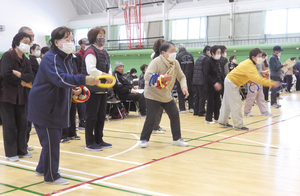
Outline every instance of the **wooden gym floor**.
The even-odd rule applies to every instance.
[[[278,102],[283,106],[279,109],[270,108],[274,116],[270,117],[261,116],[256,105],[252,109],[253,117],[244,117],[244,124],[251,129],[247,132],[224,128],[216,124],[205,124],[204,117],[195,117],[190,113],[180,114],[183,139],[189,143],[189,147],[171,146],[172,141],[168,117],[164,113],[161,126],[167,129],[166,134],[153,134],[147,148],[143,149],[139,148],[139,136],[145,119],[135,118],[136,113],[130,113],[127,119],[106,122],[104,131],[105,141],[113,144],[113,148],[97,152],[85,151],[84,130],[79,130],[78,134],[82,139],[61,145],[60,169],[64,178],[70,181],[70,185],[48,185],[43,182],[43,178],[33,175],[39,158],[41,148],[36,134],[31,135],[29,144],[35,147],[32,158],[22,159],[17,162],[10,162],[5,159],[3,146],[2,129],[0,140],[0,195],[20,195],[24,196],[31,195],[70,195],[74,196],[81,195],[107,195],[111,196],[128,195],[179,195],[183,196],[198,195],[264,195],[277,196],[300,195],[300,93],[282,94],[283,99]]]

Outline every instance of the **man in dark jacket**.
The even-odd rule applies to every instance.
[[[139,103],[139,108],[141,115],[142,119],[146,117],[146,104],[145,100],[144,95],[136,92],[135,89],[138,89],[135,87],[126,80],[123,75],[124,69],[124,64],[121,62],[117,61],[115,64],[115,70],[113,73],[113,77],[114,75],[116,79],[116,83],[114,87],[113,88],[116,93],[121,100],[129,100],[138,101]]]
[[[283,66],[279,60],[279,56],[280,57],[282,51],[283,51],[280,46],[275,46],[273,49],[273,53],[270,58],[269,60],[270,78],[275,81],[282,81],[280,75],[281,77],[281,68],[287,66],[287,64],[283,64]],[[280,105],[278,105],[277,102],[277,97],[279,97],[279,93],[277,93],[280,88],[281,87],[276,87],[278,88],[272,88],[271,93],[271,107],[278,108],[282,106]]]
[[[203,54],[197,59],[194,68],[193,78],[193,82],[195,93],[195,98],[194,111],[194,115],[203,116],[204,116],[206,112],[205,107],[206,96],[204,90],[204,80],[203,63],[205,59],[210,57],[211,56],[210,51],[211,46],[206,46],[203,50]]]
[[[186,77],[189,94],[188,101],[189,105],[189,109],[192,114],[194,111],[194,103],[193,86],[192,77],[193,79],[194,65],[194,58],[192,54],[188,52],[187,51],[185,45],[181,44],[179,44],[178,49],[179,49],[179,53],[177,55],[176,59],[179,63],[183,72],[184,73]],[[184,96],[181,90],[180,84],[177,82],[176,81],[177,87],[178,96],[179,102],[179,108],[181,113],[185,113],[186,108],[185,105],[185,101]]]
[[[300,91],[300,56],[298,60],[298,61],[293,67],[294,72],[297,80],[296,83],[296,91]]]

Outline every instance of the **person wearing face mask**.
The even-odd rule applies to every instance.
[[[226,73],[228,73],[229,72],[228,67],[229,66],[225,66],[228,64],[227,55],[227,50],[226,46],[222,45],[219,46],[221,50],[221,56],[219,62],[220,62],[220,66],[222,71],[223,79],[225,79],[226,75]],[[224,92],[224,88],[222,88],[220,92],[220,93],[223,97]],[[224,85],[224,80],[223,80],[221,84],[222,84],[223,87]]]
[[[227,62],[227,67],[225,68],[228,68],[224,71],[226,72],[225,74],[226,75],[230,72],[236,67],[239,65],[237,64],[236,63],[236,57],[237,56],[234,55],[230,56],[228,64]],[[226,70],[229,71],[227,72],[226,71]]]
[[[20,28],[18,32],[18,33],[22,32],[26,33],[30,36],[31,40],[31,41],[29,45],[31,46],[33,44],[35,35],[32,30],[32,29],[26,26],[24,26]],[[30,53],[28,52],[29,53],[24,53],[27,58],[29,58]]]
[[[129,71],[131,72],[127,75],[129,76],[126,76],[126,79],[131,83],[133,83],[133,80],[139,78],[136,76],[137,70],[134,68],[133,68]]]
[[[63,128],[70,127],[70,109],[72,101],[72,95],[79,95],[81,91],[80,85],[98,85],[100,82],[97,78],[92,76],[78,75],[75,62],[73,58],[74,44],[72,29],[65,27],[58,27],[52,31],[50,40],[51,50],[45,54],[40,65],[29,96],[28,113],[28,120],[34,124],[42,149],[38,165],[37,164],[35,175],[38,176],[43,176],[45,183],[57,185],[62,185],[70,183],[61,177],[58,170],[59,166],[60,142]]]
[[[295,73],[296,81],[296,91],[300,91],[300,57],[299,57],[297,62],[296,63],[293,67],[294,73]]]
[[[79,51],[77,51],[75,55],[76,57],[77,66],[78,74],[82,73],[81,72],[82,62],[83,57],[84,59],[84,54],[87,49],[88,48],[90,44],[88,39],[87,38],[83,38],[79,40],[78,43],[80,46],[81,47]],[[84,103],[76,103],[77,110],[78,112],[79,120],[79,124],[78,128],[81,129],[85,129],[86,121],[86,104]],[[76,109],[72,111],[75,111],[76,113]]]
[[[3,54],[0,67],[1,77],[0,110],[3,126],[3,135],[5,155],[9,161],[17,161],[21,158],[29,158],[33,156],[27,150],[27,143],[26,139],[27,131],[27,118],[25,106],[28,101],[28,91],[26,86],[33,81],[33,75],[29,59],[24,54],[29,52],[30,46],[29,46],[31,39],[29,35],[23,32],[22,32],[15,35],[12,42],[12,49]]]
[[[86,103],[86,122],[85,131],[86,145],[85,149],[92,151],[100,151],[104,148],[111,148],[113,144],[107,143],[103,140],[103,130],[106,117],[107,98],[107,94],[108,90],[97,86],[87,86],[92,94],[89,99]],[[96,77],[103,75],[111,75],[111,70],[110,59],[107,51],[103,48],[105,43],[105,30],[101,27],[93,27],[88,33],[88,38],[90,45],[84,54],[82,68],[81,73],[85,75],[90,75]],[[113,81],[107,78],[106,83],[110,83]],[[100,81],[105,81],[105,78]]]
[[[176,57],[176,59],[179,63],[181,67],[181,69],[185,75],[187,80],[187,84],[189,91],[188,103],[189,111],[190,113],[194,113],[194,97],[192,79],[193,81],[194,62],[194,58],[192,54],[188,52],[187,53],[186,46],[183,44],[179,44],[178,49],[179,51]],[[182,92],[181,93],[181,89],[180,84],[176,80],[177,88],[179,103],[179,107],[180,113],[185,113],[186,111],[186,101]]]
[[[41,54],[41,50],[39,45],[37,44],[33,44],[31,48],[30,49],[30,54],[29,58],[31,63],[32,71],[34,75],[34,79],[38,71],[39,65],[38,61],[37,60],[38,56],[39,58]]]
[[[210,58],[206,58],[203,62],[204,82],[204,90],[207,96],[207,107],[205,119],[206,119],[206,123],[212,124],[216,123],[211,119],[213,115],[215,120],[218,120],[219,116],[219,112],[221,105],[220,92],[223,87],[222,85],[222,81],[224,80],[220,64],[221,52],[221,51],[220,47],[215,45],[216,46],[212,46],[210,50],[211,56]]]
[[[286,67],[288,64],[286,63],[282,65],[280,61],[279,60],[282,50],[281,46],[274,46],[273,51],[273,53],[270,58],[269,61],[270,78],[275,81],[279,81],[282,82],[281,77],[281,73],[282,75],[281,69],[282,67]],[[277,97],[279,97],[279,93],[278,92],[280,88],[280,87],[276,88],[272,88],[271,93],[271,107],[278,108],[282,106],[280,105],[278,105],[277,102]]]
[[[267,53],[264,51],[262,51],[262,56],[263,60],[262,67],[262,73],[263,77],[269,79],[269,66],[267,61],[268,57]],[[269,102],[269,90],[270,90],[269,86],[263,86],[263,88],[264,98],[266,102]]]
[[[255,65],[262,63],[262,52],[259,48],[255,48],[250,51],[249,55],[249,59],[242,62],[232,71],[226,76],[224,89],[225,89],[221,107],[220,115],[218,121],[221,126],[229,128],[233,126],[228,123],[230,112],[232,113],[232,117],[233,123],[234,128],[238,130],[248,131],[250,128],[245,127],[243,122],[242,107],[242,101],[240,97],[239,87],[243,85],[247,82],[251,80],[256,83],[265,86],[271,86],[274,88],[278,87],[281,83],[264,78],[259,74]]]
[[[194,113],[193,115],[204,116],[205,116],[206,113],[205,106],[206,99],[207,97],[204,90],[204,81],[203,64],[204,60],[211,57],[210,51],[211,47],[209,46],[205,46],[205,47],[203,50],[203,54],[199,56],[195,63],[193,75],[193,85],[195,90]]]
[[[272,113],[269,112],[267,107],[265,103],[263,90],[263,86],[259,84],[255,84],[255,83],[251,81],[248,83],[250,90],[251,88],[256,88],[256,85],[258,85],[258,90],[254,91],[254,89],[252,92],[249,90],[248,90],[245,104],[244,111],[244,115],[250,117],[254,115],[251,112],[252,106],[253,108],[254,101],[256,101],[262,116],[272,116]],[[261,76],[266,73],[263,69],[264,60],[263,57],[258,57],[255,65],[258,72]],[[262,54],[266,53],[262,51]]]
[[[292,68],[288,68],[286,72],[284,74],[284,82],[288,84],[287,85],[286,91],[287,93],[291,93],[290,89],[291,91],[293,76],[292,78],[293,74],[293,68],[291,67]],[[296,57],[293,57],[289,59],[293,62],[296,63]]]
[[[165,110],[169,117],[171,126],[171,131],[173,136],[173,140],[172,144],[179,146],[188,146],[188,144],[181,138],[180,121],[178,109],[174,100],[171,93],[173,87],[176,79],[178,80],[182,89],[181,89],[186,99],[189,95],[187,88],[186,79],[184,75],[176,58],[176,50],[174,44],[170,42],[163,42],[160,48],[160,56],[159,56],[151,61],[145,74],[145,88],[144,95],[146,99],[147,115],[140,138],[140,147],[145,149],[148,145],[148,142],[150,138],[159,108],[161,107]],[[159,77],[167,86],[161,89],[153,85],[157,80],[154,74],[164,75]],[[153,84],[151,80],[155,80]]]
[[[145,85],[145,83],[144,76],[146,71],[148,67],[148,66],[147,64],[143,64],[140,68],[140,69],[142,72],[139,77],[138,84],[138,88],[140,89],[144,89]]]

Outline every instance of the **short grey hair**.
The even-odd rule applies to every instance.
[[[32,29],[26,26],[24,26],[20,28],[18,32],[19,33],[27,31],[32,31]]]
[[[178,49],[185,49],[187,47],[185,45],[181,43],[181,44],[178,45]]]

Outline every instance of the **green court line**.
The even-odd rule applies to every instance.
[[[0,184],[1,185],[6,186],[14,189],[13,190],[5,191],[7,192],[0,193],[0,195],[11,192],[19,190],[28,192],[39,195],[44,195],[44,193],[40,193],[33,191],[25,189],[26,188],[39,184],[44,183],[44,181],[39,182],[35,183],[26,186],[20,187],[21,188],[12,185],[1,183]],[[101,187],[112,189],[124,192],[136,194],[137,195],[150,196],[150,195],[137,192],[124,189],[109,186],[93,183],[89,183],[89,184]],[[0,163],[0,165],[1,165],[14,168],[23,170],[27,171],[36,172],[33,170],[16,166],[5,164]],[[78,182],[85,182],[83,181],[68,177],[64,177],[62,178]]]

